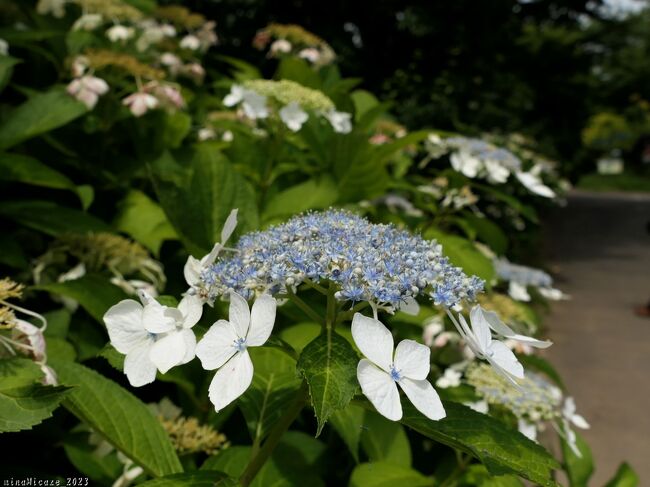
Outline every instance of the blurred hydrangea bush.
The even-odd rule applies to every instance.
[[[9,1],[1,14],[8,21],[0,34],[0,183],[3,187],[0,300],[0,432],[34,431],[25,441],[52,450],[39,468],[43,475],[82,474],[98,485],[398,485],[557,485],[555,471],[564,469],[573,486],[585,485],[592,469],[590,450],[575,429],[588,428],[557,373],[534,349],[547,347],[540,318],[545,300],[566,298],[545,271],[514,263],[512,248],[529,244],[540,206],[560,203],[565,186],[554,166],[522,135],[454,134],[429,129],[407,131],[377,98],[341,75],[328,42],[296,25],[269,24],[251,42],[277,64],[274,77],[266,80],[258,67],[219,54],[217,22],[187,8],[148,1],[40,0],[35,5]],[[550,453],[558,440],[562,446],[560,459]],[[7,473],[26,466],[3,465]],[[22,433],[11,440],[21,449]]]

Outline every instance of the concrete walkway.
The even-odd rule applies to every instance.
[[[553,304],[551,313],[545,321],[554,344],[547,353],[564,378],[568,388],[576,400],[579,410],[593,426],[583,434],[594,452],[596,470],[591,485],[602,486],[614,473],[621,461],[628,461],[640,476],[640,485],[650,485],[650,318],[638,318],[633,313],[633,308],[650,299],[650,236],[646,230],[650,217],[650,195],[630,194],[605,194],[578,192],[571,194],[568,206],[552,211],[545,227],[546,253],[558,287],[572,296],[572,300]]]

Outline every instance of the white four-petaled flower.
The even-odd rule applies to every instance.
[[[345,134],[349,133],[352,130],[351,115],[350,113],[342,112],[337,111],[333,109],[329,111],[324,113],[325,118],[329,121],[335,132]]]
[[[359,363],[357,369],[357,377],[363,393],[370,401],[380,414],[393,421],[399,421],[403,415],[397,385],[399,385],[416,408],[427,417],[433,420],[443,419],[446,414],[438,395],[427,378],[430,368],[430,348],[411,340],[401,340],[393,354],[394,344],[393,337],[389,330],[378,320],[356,313],[352,323],[352,335],[357,346],[365,357]]]
[[[231,292],[230,297],[229,320],[220,320],[214,323],[197,345],[196,354],[200,360],[204,369],[209,370],[218,369],[209,387],[209,397],[218,412],[244,393],[251,383],[253,376],[253,364],[246,348],[260,346],[268,340],[274,325],[277,304],[275,298],[265,294],[257,298],[251,309],[245,299],[237,293]]]
[[[283,107],[279,112],[280,117],[287,127],[294,132],[299,131],[302,126],[308,119],[308,114],[302,109],[298,103],[294,101]]]
[[[196,339],[191,329],[200,319],[202,312],[202,302],[198,297],[190,295],[185,296],[176,308],[164,306],[145,293],[139,292],[142,304],[130,299],[122,301],[110,308],[104,316],[111,344],[119,352],[126,355],[124,363],[124,371],[131,385],[136,387],[151,383],[155,380],[156,370],[165,373],[174,366],[186,363],[193,359],[195,355]]]

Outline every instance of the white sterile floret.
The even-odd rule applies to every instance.
[[[187,283],[190,287],[197,286],[200,282],[201,272],[206,268],[212,265],[237,226],[237,219],[238,209],[233,209],[230,213],[225,222],[221,232],[221,241],[216,243],[210,253],[201,258],[200,260],[192,256],[189,256],[184,267],[184,276]]]
[[[352,322],[352,335],[357,346],[366,358],[360,360],[357,369],[357,377],[363,393],[370,401],[379,413],[391,420],[396,421],[402,419],[402,409],[397,385],[399,385],[416,408],[427,417],[433,420],[445,418],[446,413],[438,395],[427,378],[430,368],[430,348],[411,340],[401,340],[393,354],[394,344],[392,333],[378,320],[356,313]]]
[[[76,20],[72,27],[72,30],[82,30],[91,31],[95,29],[100,26],[103,22],[103,17],[99,14],[84,14]]]
[[[159,100],[154,96],[148,93],[141,91],[131,94],[122,101],[123,105],[128,106],[132,114],[136,117],[140,117],[149,111],[149,110],[157,108],[159,104]]]
[[[181,48],[185,49],[194,50],[198,50],[201,46],[200,40],[197,36],[189,34],[182,38],[179,44]]]
[[[136,387],[151,383],[155,380],[156,370],[165,373],[173,367],[189,362],[195,355],[196,339],[191,329],[200,319],[202,312],[202,302],[198,297],[189,295],[184,297],[176,308],[164,306],[145,293],[139,292],[142,304],[130,299],[122,301],[110,308],[104,316],[111,344],[119,352],[126,355],[124,363],[124,371],[131,385]]]
[[[267,105],[267,97],[259,94],[251,90],[245,90],[243,97],[242,107],[246,116],[251,119],[263,119],[268,117],[269,113]]]
[[[490,324],[486,318],[483,309],[478,305],[473,307],[470,313],[471,329],[462,314],[458,315],[459,321],[453,320],[459,331],[474,354],[480,358],[487,360],[494,369],[515,384],[515,379],[523,379],[524,375],[523,367],[519,362],[514,354],[504,343],[492,339]]]
[[[590,427],[589,423],[580,415],[576,413],[576,407],[574,399],[568,396],[565,400],[562,411],[562,423],[566,441],[571,449],[578,457],[583,457],[577,445],[576,439],[576,435],[571,428],[571,424],[581,429],[589,429]]]
[[[113,26],[106,31],[106,35],[108,39],[112,42],[121,42],[131,39],[135,34],[135,30],[131,27],[129,27],[117,24]]]
[[[351,115],[350,113],[335,111],[337,110],[331,110],[323,114],[328,121],[329,121],[333,128],[335,132],[345,134],[349,133],[352,130]]]
[[[446,368],[443,375],[437,379],[436,383],[436,387],[443,388],[457,387],[461,384],[460,380],[462,376],[461,372],[451,367]]]
[[[547,186],[543,184],[541,178],[531,170],[530,172],[515,172],[517,178],[520,182],[523,185],[531,192],[540,196],[548,198],[553,198],[556,196],[553,190]]]
[[[261,346],[268,340],[274,325],[277,303],[275,299],[265,294],[258,297],[250,310],[245,298],[234,292],[230,294],[229,320],[220,320],[214,323],[197,345],[196,353],[204,369],[209,370],[218,369],[209,387],[209,397],[217,412],[221,410],[244,393],[251,383],[253,376],[253,365],[247,349],[249,347]]]
[[[295,132],[300,130],[302,126],[308,119],[308,114],[300,106],[297,102],[291,102],[279,111],[279,115],[281,119],[289,129]]]
[[[486,320],[492,330],[499,335],[505,338],[513,340],[536,348],[545,349],[552,345],[552,341],[545,341],[522,335],[517,333],[501,321],[496,313],[492,311],[483,310],[480,306],[476,306],[473,308],[479,310],[484,320]]]
[[[487,174],[487,178],[489,182],[498,184],[505,183],[509,177],[510,173],[509,169],[499,161],[489,159],[484,162],[484,167]]]
[[[230,107],[234,106],[242,101],[245,89],[240,85],[235,84],[231,86],[231,90],[229,94],[223,99],[223,102],[226,107]]]
[[[521,283],[517,281],[510,281],[508,289],[508,293],[511,298],[517,301],[526,302],[531,301],[531,297],[527,289],[526,285]]]
[[[537,428],[536,424],[525,420],[520,418],[518,421],[518,428],[519,432],[528,438],[533,441],[537,441]]]
[[[458,151],[451,154],[450,159],[451,164],[454,169],[469,178],[476,178],[482,166],[481,161],[468,152],[464,151]]]

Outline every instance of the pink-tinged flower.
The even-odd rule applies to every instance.
[[[89,75],[85,75],[70,82],[67,87],[67,92],[77,100],[85,104],[88,109],[92,109],[96,104],[99,97],[107,92],[109,88],[108,84],[102,79]]]
[[[157,85],[154,90],[156,98],[160,101],[174,108],[181,108],[185,106],[183,98],[180,92],[176,87],[169,85]]]
[[[218,42],[218,37],[215,30],[216,26],[216,22],[212,21],[208,21],[197,31],[195,35],[199,40],[201,45],[201,49],[206,50],[213,45],[216,45]]]
[[[321,57],[321,53],[317,49],[313,48],[306,48],[301,50],[298,54],[299,57],[308,61],[314,64],[318,62]]]
[[[381,145],[390,142],[390,137],[384,134],[380,133],[373,135],[369,140],[370,143],[374,145]]]
[[[24,320],[16,319],[15,322],[15,329],[18,333],[18,340],[26,341],[30,348],[30,351],[35,361],[41,361],[45,358],[46,350],[46,343],[42,329]]]
[[[197,83],[201,83],[205,76],[205,69],[198,63],[190,63],[183,66],[182,71],[183,74],[193,79]]]
[[[154,96],[148,93],[141,91],[139,91],[128,96],[122,101],[123,105],[128,106],[132,114],[136,117],[140,117],[150,110],[158,107],[159,103],[158,99]]]
[[[72,74],[75,78],[79,78],[85,73],[89,66],[89,61],[87,57],[82,55],[74,58],[71,67]]]

